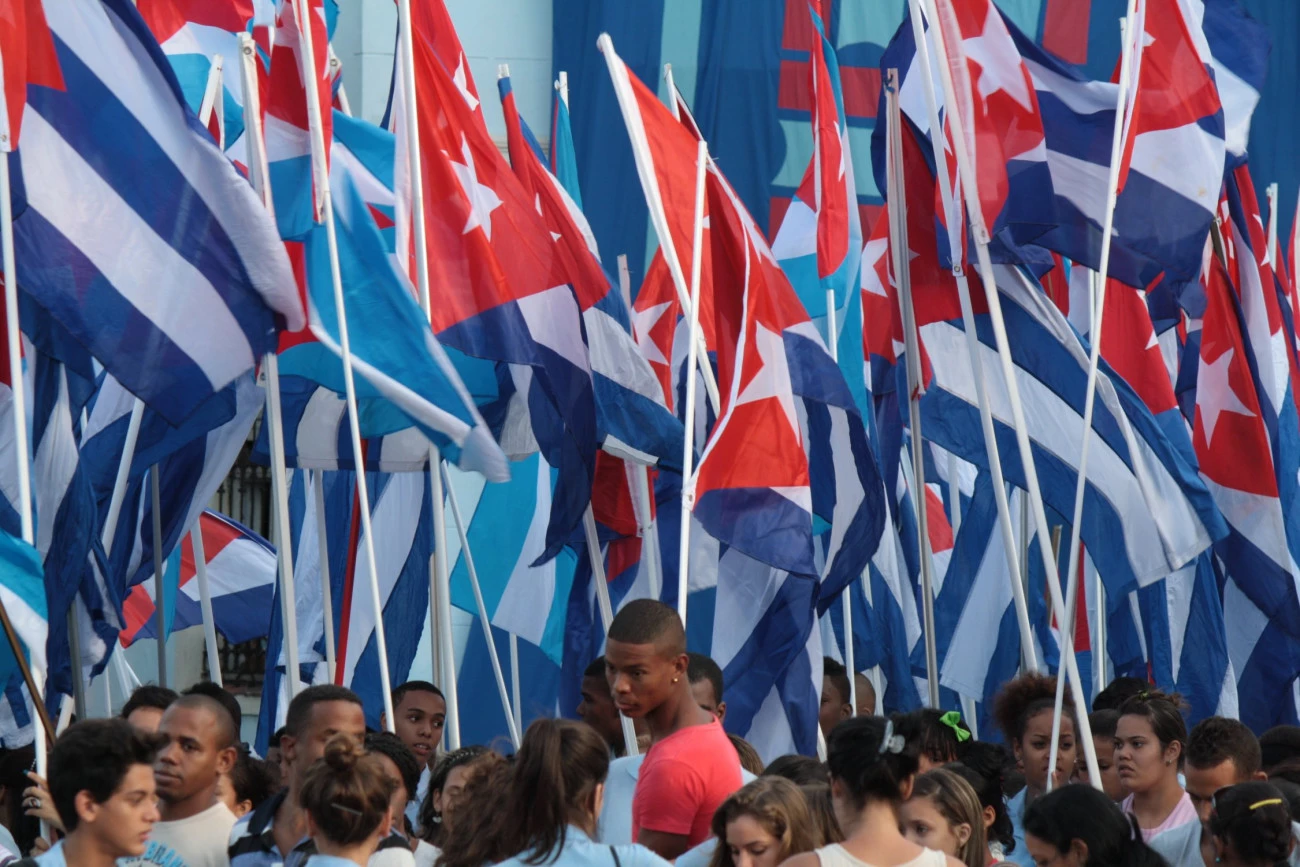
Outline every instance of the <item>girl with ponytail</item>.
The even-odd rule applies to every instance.
[[[887,720],[875,717],[856,717],[840,723],[831,732],[827,747],[832,797],[838,821],[846,836],[845,840],[786,860],[783,867],[865,867],[869,865],[893,865],[897,867],[963,867],[957,859],[923,847],[905,838],[900,830],[900,806],[911,794],[918,767],[919,729],[915,718],[900,716]]]
[[[438,867],[483,867],[490,864],[512,867],[555,865],[562,867],[669,867],[668,863],[641,845],[604,846],[594,842],[609,764],[609,747],[602,737],[586,724],[564,719],[538,719],[527,729],[513,765],[500,765],[490,774],[468,783],[457,807],[457,818],[446,836]]]
[[[1167,867],[1164,860],[1146,844],[1132,819],[1104,794],[1088,785],[1077,784],[1061,787],[1033,802],[1025,812],[1024,827],[1027,849],[1039,867]]]
[[[1221,789],[1214,795],[1209,827],[1212,836],[1216,862],[1229,867],[1271,867],[1288,861],[1295,845],[1291,814],[1288,803],[1279,790],[1268,782],[1249,781]]]
[[[309,867],[365,867],[392,823],[390,802],[396,783],[389,776],[377,756],[365,753],[353,739],[339,736],[327,744],[324,755],[309,768],[299,791],[299,801],[306,813],[308,831],[318,852],[309,858]]]

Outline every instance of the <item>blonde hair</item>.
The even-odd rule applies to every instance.
[[[719,841],[709,867],[735,867],[726,840],[727,824],[742,816],[750,816],[776,839],[780,850],[778,863],[794,855],[814,850],[824,844],[819,825],[814,821],[803,793],[795,783],[780,777],[760,777],[733,793],[715,812],[711,826],[713,834]]]
[[[962,777],[946,769],[937,768],[919,775],[914,782],[912,798],[927,798],[950,826],[965,824],[970,827],[970,835],[958,853],[958,858],[969,867],[983,867],[988,859],[988,848],[983,816],[983,809],[974,788]]]

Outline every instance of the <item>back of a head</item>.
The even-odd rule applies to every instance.
[[[1300,726],[1280,725],[1265,731],[1259,738],[1263,768],[1267,771],[1291,759],[1300,759]]]
[[[184,691],[183,696],[197,695],[209,697],[219,703],[232,720],[236,743],[240,740],[240,734],[242,726],[242,710],[236,698],[222,687],[210,681],[200,681]]]
[[[799,787],[805,798],[811,818],[823,842],[822,846],[843,842],[845,838],[834,809],[834,804],[829,783],[825,782],[815,782],[801,785]]]
[[[1042,796],[1029,805],[1024,816],[1024,832],[1052,846],[1063,856],[1070,851],[1072,842],[1077,839],[1087,845],[1087,863],[1115,867],[1166,867],[1164,860],[1145,843],[1128,815],[1103,793],[1089,785],[1066,785]]]
[[[962,724],[960,712],[946,712],[936,709],[926,708],[912,712],[919,730],[919,752],[934,764],[944,764],[957,759],[959,747],[963,740],[959,732],[968,740],[970,736],[969,730]]]
[[[1052,676],[1035,673],[1027,673],[1005,683],[994,699],[993,715],[1005,738],[1012,745],[1022,740],[1028,721],[1044,710],[1052,711],[1055,705],[1056,679]],[[1067,691],[1062,712],[1074,723],[1075,713]]]
[[[588,664],[583,673],[583,678],[594,678],[605,679],[605,659],[603,655],[598,657]]]
[[[587,724],[564,719],[546,718],[534,721],[525,733],[515,760],[508,812],[517,829],[518,852],[531,852],[545,857],[564,844],[567,826],[572,822],[595,812],[594,790],[606,779],[609,766],[609,749],[603,738]]]
[[[962,761],[947,764],[943,767],[965,780],[974,791],[982,808],[991,808],[994,812],[994,822],[986,829],[990,842],[997,841],[1006,853],[1015,850],[1014,827],[1007,811],[1003,794],[1002,767],[1002,751],[1001,745],[973,742]],[[995,747],[997,752],[984,748]]]
[[[389,759],[399,771],[402,784],[406,791],[408,798],[413,798],[417,791],[421,768],[415,755],[395,733],[385,731],[367,733],[364,740],[365,748],[368,752],[380,754]]]
[[[842,663],[830,657],[823,657],[823,678],[829,680],[839,694],[841,702],[849,702],[852,694],[847,669]]]
[[[278,787],[278,777],[274,772],[269,762],[255,757],[242,748],[228,776],[237,803],[247,801],[251,809],[255,809],[272,795]]]
[[[180,695],[170,688],[149,684],[141,686],[134,690],[121,709],[119,715],[122,719],[126,719],[136,710],[142,708],[154,708],[158,710],[166,710]]]
[[[286,736],[298,738],[311,717],[312,711],[317,704],[328,702],[347,702],[361,706],[362,702],[357,694],[348,688],[332,684],[320,684],[306,687],[292,699],[287,710],[284,727]]]
[[[1136,677],[1122,676],[1112,680],[1108,686],[1097,694],[1093,701],[1093,711],[1108,710],[1119,710],[1126,700],[1150,689],[1150,683]]]
[[[813,757],[796,754],[788,754],[774,759],[763,771],[761,776],[777,776],[786,778],[801,786],[819,783],[829,784],[829,773],[826,764]]]
[[[82,791],[88,791],[95,802],[102,803],[108,800],[119,787],[132,767],[138,765],[152,766],[157,752],[164,739],[157,735],[139,731],[122,718],[87,720],[73,724],[56,741],[48,759],[48,777],[53,803],[67,831],[74,832],[80,820],[76,807],[76,797]]]
[[[336,845],[352,845],[363,842],[376,833],[386,816],[395,784],[386,773],[378,758],[365,752],[350,738],[339,736],[327,743],[324,755],[308,769],[299,792],[299,802],[311,817],[321,835]]]
[[[725,841],[727,837],[727,825],[741,817],[750,817],[776,840],[777,862],[783,861],[794,855],[811,851],[825,844],[818,831],[818,825],[812,819],[805,796],[797,785],[781,777],[761,777],[745,785],[728,797],[714,814],[710,828],[717,839]],[[711,867],[735,867],[727,845],[718,845]]]
[[[645,598],[628,602],[614,617],[607,632],[607,640],[636,645],[655,645],[660,646],[672,653],[684,653],[686,649],[685,634],[681,619],[675,609],[659,601]]]
[[[687,674],[689,682],[693,685],[705,680],[709,681],[714,693],[714,701],[719,702],[724,701],[724,680],[722,670],[712,658],[703,654],[689,652]]]
[[[917,731],[913,720],[904,715],[893,719],[870,717],[856,717],[841,722],[832,730],[827,744],[828,768],[833,779],[839,780],[858,808],[862,808],[870,801],[900,802],[903,784],[918,770]]]
[[[1262,867],[1285,862],[1290,854],[1292,835],[1292,816],[1289,805],[1280,791],[1268,782],[1250,780],[1221,790],[1215,794],[1209,825],[1210,831],[1235,853],[1237,863]]]
[[[762,760],[755,747],[743,738],[733,733],[727,733],[727,737],[736,751],[741,768],[756,776],[762,775],[764,770]]]
[[[1261,769],[1261,752],[1258,740],[1246,725],[1237,720],[1223,717],[1207,717],[1195,725],[1187,737],[1185,759],[1190,766],[1203,770],[1212,769],[1226,761],[1232,761],[1238,780],[1247,780]]]
[[[966,824],[970,829],[970,833],[957,858],[967,865],[982,864],[987,852],[987,837],[983,820],[983,807],[975,790],[962,775],[946,768],[936,768],[916,776],[911,798],[927,798],[950,825]]]
[[[1280,792],[1287,802],[1293,817],[1300,816],[1300,783],[1284,778],[1270,777],[1268,781]]]

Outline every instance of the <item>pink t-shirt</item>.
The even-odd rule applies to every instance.
[[[1160,834],[1194,821],[1200,821],[1189,795],[1184,791],[1182,797],[1171,812],[1161,824],[1153,828],[1142,828],[1141,831],[1144,841],[1148,842],[1153,838]],[[1125,813],[1132,814],[1132,809],[1134,796],[1130,795],[1120,804]]]
[[[738,754],[717,719],[707,725],[691,726],[676,732],[651,746],[641,767],[633,800],[632,837],[636,840],[642,828],[658,832],[688,836],[688,846],[694,847],[708,839],[713,815],[722,802],[742,785]]]

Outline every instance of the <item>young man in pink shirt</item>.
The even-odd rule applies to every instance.
[[[670,861],[708,838],[713,814],[721,803],[742,784],[738,757],[715,715],[701,708],[693,695],[687,672],[689,662],[683,626],[675,610],[659,602],[642,598],[627,604],[614,619],[608,631],[605,659],[607,676],[617,709],[630,718],[646,720],[653,742],[642,764],[634,797],[632,823],[634,839]]]

